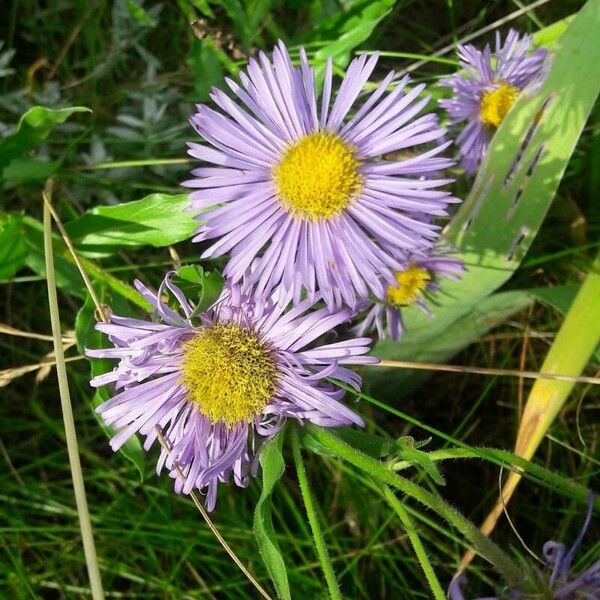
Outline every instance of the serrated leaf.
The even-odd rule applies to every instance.
[[[20,215],[5,215],[0,222],[0,279],[9,279],[26,264],[28,253],[28,249],[23,238],[22,227],[23,217]]]
[[[199,224],[187,209],[189,205],[186,194],[173,195],[156,193],[147,196],[140,200],[112,206],[98,206],[91,209],[79,218],[66,224],[66,230],[78,249],[82,252],[99,256],[112,254],[123,247],[138,247],[146,245],[161,247],[173,244],[190,238]]]
[[[95,307],[91,298],[88,294],[86,299],[76,318],[75,325],[75,333],[79,352],[83,353],[86,348],[102,348],[107,346],[104,336],[95,329]],[[140,475],[140,479],[144,480],[145,466],[145,454],[138,436],[134,435],[118,450],[120,454],[133,463]],[[94,393],[90,402],[93,413],[105,434],[110,439],[116,434],[112,428],[106,426],[95,410],[98,406],[109,399],[109,392],[104,388],[97,388]],[[91,367],[91,378],[113,370],[114,361],[106,359],[92,359],[90,363]],[[101,289],[97,292],[102,302],[110,301]]]
[[[1,174],[13,159],[22,157],[26,153],[47,137],[54,127],[66,121],[72,114],[80,112],[92,112],[88,108],[79,106],[60,109],[51,109],[39,106],[35,106],[27,111],[21,118],[14,132],[8,135],[0,144],[0,172]]]
[[[262,469],[262,477],[263,485],[260,497],[257,503],[254,516],[253,530],[261,556],[275,587],[278,597],[285,600],[291,600],[291,596],[286,567],[276,536],[272,520],[272,494],[276,484],[284,473],[285,465],[282,454],[283,430],[267,442],[263,447],[260,453],[259,458]]]

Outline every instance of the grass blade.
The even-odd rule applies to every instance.
[[[594,263],[591,270],[579,291],[545,359],[541,369],[541,373],[552,374],[558,372],[565,374],[577,375],[582,372],[600,341],[600,313],[597,309],[597,302],[600,295],[600,253]],[[575,382],[542,379],[538,379],[532,388],[522,417],[515,446],[515,453],[526,459],[531,459],[572,390]],[[481,527],[482,534],[489,535],[493,530],[522,477],[521,473],[511,472],[501,490],[499,499]],[[472,552],[468,552],[461,562],[461,570],[467,566],[474,556]]]
[[[79,453],[64,357],[54,269],[51,227],[50,199],[52,191],[52,182],[50,179],[43,192],[44,206],[43,214],[44,228],[44,246],[45,252],[49,307],[56,360],[56,366],[67,447],[76,503],[91,591],[94,600],[103,600],[104,596],[101,578],[99,570],[91,522],[88,507]]]

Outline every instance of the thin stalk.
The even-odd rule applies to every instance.
[[[591,269],[578,292],[565,318],[541,367],[541,374],[550,375],[559,372],[575,376],[582,372],[600,342],[600,313],[597,306],[600,295],[600,252],[596,257]],[[515,453],[527,460],[531,459],[567,400],[574,386],[574,382],[540,380],[535,382],[530,392],[520,424],[515,445]],[[512,472],[501,488],[497,502],[482,524],[481,531],[486,535],[490,535],[501,515],[506,513],[506,507],[514,493],[521,479],[521,474]],[[467,552],[461,562],[460,569],[463,570],[473,558],[473,552]]]
[[[417,532],[411,517],[400,501],[387,485],[379,485],[385,499],[398,516],[410,540],[418,560],[422,568],[432,593],[435,600],[446,600],[446,595],[435,573],[426,551]]]
[[[463,534],[482,556],[495,566],[508,582],[513,582],[519,579],[522,569],[505,553],[495,544],[482,534],[468,519],[438,496],[424,489],[413,482],[398,475],[378,461],[353,448],[325,428],[307,425],[308,430],[313,438],[336,455],[377,480],[394,488],[433,510]]]
[[[44,244],[49,306],[56,361],[56,366],[68,454],[77,510],[92,596],[93,600],[103,600],[104,596],[91,523],[87,502],[73,415],[62,343],[62,335],[60,323],[54,266],[51,229],[51,214],[49,208],[53,180],[49,180],[43,192],[44,204],[43,216],[44,228]]]
[[[300,488],[316,547],[317,552],[327,584],[331,598],[335,600],[341,600],[342,598],[339,587],[327,549],[321,528],[318,519],[312,494],[309,485],[301,453],[297,429],[294,426],[291,430],[291,440],[293,457],[296,468]]]
[[[177,158],[160,158],[156,159],[149,159],[122,161],[99,163],[88,165],[82,165],[75,168],[78,171],[100,170],[138,167],[172,165],[180,165],[189,164],[195,162],[191,159]]]
[[[396,368],[437,371],[472,374],[488,376],[505,376],[514,377],[522,379],[545,380],[566,382],[571,383],[586,383],[594,385],[600,384],[600,378],[596,377],[581,376],[564,373],[552,373],[532,371],[528,371],[517,369],[505,369],[470,366],[455,365],[421,362],[403,361],[382,359],[379,363],[368,365],[372,368]]]

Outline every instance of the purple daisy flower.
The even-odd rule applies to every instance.
[[[463,263],[458,259],[447,256],[449,249],[438,248],[430,255],[417,255],[407,256],[403,268],[395,272],[395,280],[393,284],[388,284],[384,294],[378,297],[375,302],[365,304],[368,308],[366,314],[354,329],[354,333],[361,336],[368,332],[376,331],[380,339],[384,339],[388,336],[396,342],[401,336],[404,330],[402,315],[402,310],[408,306],[414,304],[427,314],[431,314],[425,300],[440,289],[439,279],[444,278],[457,280],[464,269]]]
[[[363,425],[362,418],[340,402],[345,392],[328,381],[331,377],[359,390],[361,377],[341,365],[378,363],[378,358],[367,356],[370,339],[361,338],[335,342],[306,349],[308,345],[352,316],[349,308],[331,312],[325,307],[306,313],[314,305],[310,299],[287,311],[275,302],[258,300],[243,287],[232,285],[225,289],[216,303],[196,320],[194,310],[179,288],[175,286],[169,272],[155,295],[139,281],[135,286],[156,309],[156,322],[112,315],[109,323],[98,324],[96,329],[107,334],[115,348],[87,350],[89,357],[119,359],[115,370],[93,379],[92,386],[115,384],[116,394],[96,409],[107,425],[118,430],[110,443],[114,451],[136,432],[146,436],[144,447],[147,451],[156,440],[159,427],[172,451],[161,450],[156,472],[166,466],[175,482],[175,492],[189,493],[196,488],[206,494],[207,509],[215,507],[218,483],[232,480],[242,488],[257,471],[256,452],[262,443],[281,429],[287,418],[310,422],[326,427]],[[172,310],[163,299],[168,292],[178,303],[181,311]],[[177,473],[178,466],[185,478]]]
[[[512,586],[508,588],[499,596],[481,598],[477,600],[488,600],[548,598],[550,600],[600,600],[600,557],[589,568],[578,574],[574,574],[571,568],[576,553],[583,539],[591,521],[593,506],[594,494],[590,492],[588,500],[588,507],[584,524],[571,548],[567,551],[563,543],[551,540],[545,543],[543,547],[543,554],[547,569],[541,573],[537,568],[533,568],[531,576],[525,576],[521,585],[517,587]],[[465,600],[461,587],[467,581],[463,574],[453,580],[449,587],[448,594],[450,600]]]
[[[547,51],[541,48],[530,54],[533,39],[528,35],[521,36],[514,30],[510,30],[502,46],[499,32],[496,33],[496,46],[493,54],[488,44],[482,51],[471,45],[459,45],[458,52],[462,70],[441,80],[441,85],[452,88],[453,98],[440,101],[440,105],[450,114],[452,128],[465,122],[465,126],[456,141],[461,159],[461,164],[467,173],[471,174],[475,172],[484,156],[494,133],[501,123],[519,94],[528,86],[541,82]]]
[[[302,49],[299,67],[294,67],[284,43],[277,44],[271,62],[264,53],[249,62],[248,69],[240,74],[241,84],[225,79],[236,100],[215,88],[211,96],[221,112],[201,104],[190,122],[205,143],[189,143],[189,155],[209,165],[195,169],[185,186],[198,189],[189,194],[192,210],[203,211],[195,241],[216,240],[201,256],[209,259],[231,253],[223,274],[235,283],[244,277],[253,261],[258,258],[249,280],[262,294],[281,286],[296,304],[306,290],[309,294],[319,291],[328,306],[355,305],[358,298],[382,291],[382,279],[392,283],[404,252],[415,247],[430,247],[437,241],[439,228],[427,216],[445,216],[448,203],[458,201],[439,187],[451,181],[434,176],[452,163],[439,154],[451,143],[443,141],[444,132],[433,113],[418,116],[428,103],[428,98],[420,98],[424,84],[408,89],[409,77],[403,79],[387,94],[395,73],[389,73],[351,118],[350,111],[376,65],[377,56],[356,58],[351,64],[332,103],[332,62],[328,59],[321,93],[317,90],[315,73]],[[405,159],[385,160],[386,154],[416,150],[416,155]]]

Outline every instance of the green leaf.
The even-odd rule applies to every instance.
[[[328,41],[324,45],[320,46],[314,55],[314,64],[323,66],[330,55],[335,65],[343,68],[348,64],[352,50],[368,39],[377,25],[392,9],[396,0],[355,0],[344,4],[344,10],[337,13],[325,21],[311,35],[311,41]],[[317,65],[317,71],[321,70]]]
[[[282,454],[283,430],[267,442],[261,450],[259,458],[262,469],[262,477],[263,485],[260,497],[257,503],[254,516],[253,530],[261,556],[273,582],[279,598],[286,600],[291,599],[291,595],[285,563],[278,544],[272,520],[272,494],[275,486],[285,471],[285,464]]]
[[[26,264],[28,253],[28,248],[23,238],[22,227],[23,216],[13,214],[11,215],[4,215],[0,220],[0,279],[9,279]]]
[[[533,288],[527,291],[537,299],[546,304],[551,306],[564,315],[567,313],[580,288],[580,285],[562,285],[558,286],[541,288]]]
[[[16,158],[4,169],[3,174],[4,180],[9,184],[16,185],[28,181],[39,181],[47,179],[56,173],[59,167],[59,163],[55,161],[53,162],[47,162],[29,158]]]
[[[95,330],[95,307],[91,297],[87,294],[85,302],[77,315],[75,323],[75,331],[78,349],[81,354],[87,348],[102,348],[107,346],[103,334]],[[119,449],[119,453],[134,464],[140,475],[140,479],[144,480],[145,466],[145,454],[138,436],[134,435]],[[106,426],[95,410],[98,406],[108,400],[110,396],[106,388],[96,388],[91,400],[91,406],[93,413],[105,434],[110,439],[116,434],[112,428]],[[107,359],[93,359],[90,361],[91,367],[91,378],[113,370],[114,361]],[[99,288],[97,292],[101,302],[109,304],[110,300],[106,295],[104,288]]]
[[[78,269],[72,261],[66,258],[66,247],[59,235],[53,234],[52,238],[56,283],[58,288],[72,295],[82,299],[86,297],[85,287]],[[26,215],[23,220],[23,239],[28,249],[26,264],[33,271],[42,277],[46,277],[46,270],[43,245],[43,226],[41,222]]]
[[[468,270],[458,282],[445,281],[436,299],[437,306],[432,307],[433,319],[429,318],[413,306],[403,313],[408,337],[394,347],[378,344],[374,352],[393,359],[405,356],[409,344],[422,357],[437,344],[436,340],[461,320],[465,324],[478,314],[484,301],[511,277],[528,250],[544,219],[580,135],[600,90],[600,64],[597,47],[597,31],[600,26],[600,2],[588,2],[573,20],[556,44],[548,72],[540,89],[520,96],[495,135],[470,194],[448,227],[447,238],[449,244],[458,248]]]
[[[548,49],[552,49],[556,44],[561,35],[562,35],[575,16],[576,15],[570,15],[536,32],[533,36],[533,42],[536,47],[542,47]]]
[[[79,218],[66,224],[66,229],[79,251],[99,256],[112,254],[123,247],[138,247],[146,245],[161,247],[176,243],[190,238],[199,224],[188,210],[189,203],[185,194],[173,195],[157,193],[146,196],[140,200],[112,206],[100,206],[92,208]]]
[[[78,269],[64,242],[59,235],[52,235],[56,283],[61,290],[85,300],[86,294],[85,285]],[[152,307],[149,303],[137,290],[85,258],[79,257],[83,267],[93,282],[104,284],[118,295],[145,311],[151,311]],[[30,216],[25,216],[23,220],[24,228],[24,239],[29,251],[26,263],[29,268],[42,277],[46,277],[43,243],[43,224]],[[115,294],[114,301],[119,297]]]
[[[381,358],[408,361],[441,363],[446,361],[495,327],[499,325],[516,313],[528,307],[533,301],[532,295],[527,291],[510,291],[493,294],[481,300],[468,314],[464,314],[462,306],[458,305],[448,318],[447,326],[439,327],[436,321],[429,322],[425,319],[408,327],[400,342],[394,342],[388,339],[381,341],[375,346],[374,354]],[[389,370],[377,368],[370,371],[370,382],[375,386],[374,390],[377,395],[377,386],[382,385],[389,391],[391,386],[395,394],[404,395],[410,393],[424,381],[430,374],[426,372],[407,369],[397,369],[391,381]]]
[[[205,311],[216,302],[222,290],[224,281],[220,273],[216,271],[204,271],[203,267],[199,265],[187,265],[180,268],[173,278],[173,282],[180,288],[188,299],[194,300],[195,312],[197,314]]]
[[[194,100],[200,102],[208,100],[212,87],[223,85],[223,69],[220,59],[219,54],[210,38],[200,39],[194,38],[190,51],[189,60],[190,67],[192,71],[194,83]]]
[[[128,11],[131,17],[135,20],[143,25],[150,27],[155,27],[157,24],[157,20],[150,15],[139,3],[134,0],[127,0],[126,3]]]
[[[47,137],[54,127],[66,121],[72,114],[80,112],[92,112],[87,107],[72,107],[60,109],[50,109],[39,106],[35,106],[27,111],[21,118],[15,130],[0,143],[0,173],[3,173],[5,169],[13,159],[22,157],[26,153]]]

